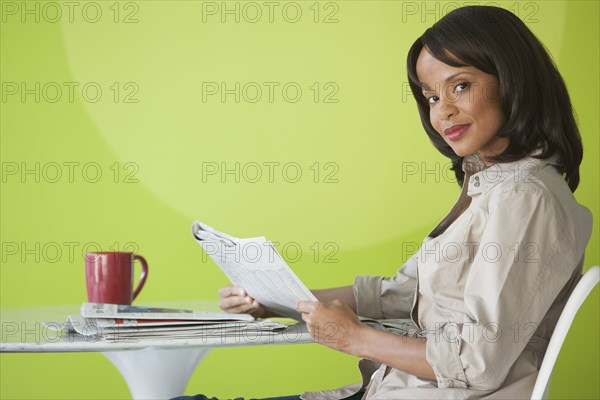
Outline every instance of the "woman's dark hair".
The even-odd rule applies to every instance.
[[[414,43],[408,53],[407,68],[410,87],[416,100],[422,123],[431,141],[440,152],[451,159],[457,180],[461,185],[464,178],[462,167],[463,157],[458,156],[433,127],[429,118],[430,107],[423,93],[416,71],[416,65],[420,52],[424,47],[434,57],[445,64],[455,67],[472,66],[488,74],[494,75],[499,81],[499,98],[501,109],[507,120],[496,135],[509,138],[509,144],[503,153],[488,159],[492,162],[508,162],[522,159],[539,147],[542,151],[536,158],[545,159],[558,152],[560,164],[559,168],[571,190],[575,191],[579,183],[579,167],[583,154],[582,144],[573,109],[565,84],[552,59],[544,46],[518,17],[505,9],[489,6],[468,6],[453,10],[428,29]]]

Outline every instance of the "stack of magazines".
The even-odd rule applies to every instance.
[[[285,330],[287,326],[267,319],[263,320],[255,320],[250,314],[233,314],[216,312],[172,309],[109,304],[89,303],[83,303],[80,315],[69,315],[65,327],[68,331],[75,332],[88,338],[111,341],[137,341],[141,339],[168,339],[221,337],[226,336],[254,335],[266,332],[275,332]]]

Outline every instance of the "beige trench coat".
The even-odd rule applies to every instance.
[[[414,325],[414,336],[427,337],[426,358],[436,374],[436,381],[422,379],[399,370],[367,360],[359,362],[363,382],[333,390],[304,393],[301,398],[307,400],[342,399],[364,389],[363,400],[388,399],[504,399],[529,398],[549,339],[562,309],[582,273],[584,251],[591,234],[592,216],[588,209],[578,204],[556,168],[554,159],[542,160],[530,158],[482,169],[476,156],[465,158],[463,169],[467,173],[461,195],[454,209],[423,242],[420,248],[398,271],[395,277],[358,276],[353,287],[359,315],[376,319],[405,319]]]

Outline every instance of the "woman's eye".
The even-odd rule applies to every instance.
[[[464,83],[460,83],[455,86],[455,92],[461,92],[465,90],[469,87],[469,83],[467,82],[462,82]],[[430,105],[432,105],[440,99],[436,96],[425,96],[427,101]]]
[[[428,96],[430,97],[426,97],[428,103],[430,104],[434,104],[435,101],[437,101],[437,96]]]
[[[467,82],[463,82],[456,85],[455,90],[460,92],[464,90],[468,87],[468,83]]]

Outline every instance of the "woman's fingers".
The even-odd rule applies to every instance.
[[[245,291],[242,287],[233,285],[235,286],[227,286],[220,288],[218,293],[220,298],[224,298],[234,296],[246,296],[246,292]]]
[[[245,304],[230,308],[226,312],[233,313],[247,313],[249,314],[258,311],[259,307],[256,306],[252,304]]]
[[[252,313],[258,311],[261,307],[259,303],[249,297],[242,297],[237,296],[233,297],[230,297],[222,301],[219,305],[222,310],[229,313]]]
[[[239,306],[243,305],[247,305],[251,304],[255,302],[254,299],[249,296],[242,297],[240,296],[232,296],[220,299],[219,304],[221,307],[230,308]]]
[[[239,286],[227,286],[219,289],[219,307],[224,311],[230,313],[251,313],[259,310],[261,306],[257,301],[250,296],[248,296],[245,290]]]
[[[315,311],[315,309],[319,303],[320,302],[310,301],[299,301],[296,306],[296,310],[301,313],[305,314],[306,313],[310,313]]]

